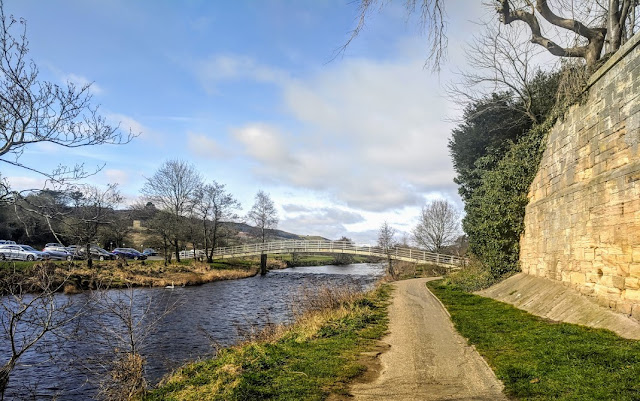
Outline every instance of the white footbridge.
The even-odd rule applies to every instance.
[[[378,247],[355,245],[349,242],[341,241],[316,240],[312,241],[296,240],[284,240],[284,241],[250,244],[228,247],[217,248],[214,253],[214,258],[218,259],[247,257],[265,254],[314,253],[335,254],[343,254],[369,256],[384,258],[390,257],[391,259],[417,263],[432,264],[449,268],[463,267],[466,259],[461,257],[430,252],[413,248],[396,247],[385,249]],[[193,250],[190,255],[193,257]]]

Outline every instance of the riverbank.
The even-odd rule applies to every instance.
[[[174,263],[164,266],[163,261],[94,261],[91,269],[87,268],[85,261],[63,262],[1,262],[0,267],[0,281],[25,283],[27,291],[37,291],[38,287],[34,280],[34,275],[39,274],[44,266],[49,274],[53,275],[54,288],[61,288],[66,293],[75,293],[100,288],[146,287],[185,286],[199,285],[216,281],[237,279],[250,277],[257,274],[259,267],[251,261],[235,260],[216,261],[210,264],[191,260]],[[34,290],[29,290],[28,284],[34,282]]]
[[[607,330],[551,321],[530,314],[505,303],[465,292],[452,285],[445,285],[441,282],[429,282],[428,287],[445,305],[458,332],[468,340],[488,362],[498,377],[505,384],[505,394],[515,399],[544,400],[637,400],[640,393],[640,342],[622,338]]]
[[[302,399],[307,400],[322,400],[331,395],[346,394],[349,382],[367,369],[361,353],[377,349],[378,341],[387,331],[387,311],[390,289],[389,285],[382,285],[375,290],[362,294],[328,289],[313,301],[308,303],[312,309],[299,317],[294,325],[271,327],[252,340],[237,346],[221,350],[215,359],[188,364],[163,381],[159,387],[151,391],[143,398],[147,401],[164,400],[235,400],[261,399],[284,400]]]

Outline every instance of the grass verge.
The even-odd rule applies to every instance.
[[[215,359],[202,361],[186,365],[162,383],[160,387],[150,392],[144,399],[148,401],[163,400],[322,400],[330,394],[345,394],[350,381],[366,369],[358,360],[361,352],[372,349],[387,330],[387,308],[390,290],[389,285],[384,285],[373,291],[351,298],[347,301],[303,315],[296,324],[280,331],[268,339],[250,342],[220,351]]]
[[[467,293],[454,286],[439,281],[428,283],[428,287],[446,306],[459,333],[468,339],[488,362],[504,385],[506,394],[521,400],[640,400],[640,342],[624,339],[607,330],[590,328],[573,324],[552,322],[535,316],[504,303]]]

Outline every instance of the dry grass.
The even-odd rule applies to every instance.
[[[103,262],[95,262],[92,269],[87,268],[85,262],[60,263],[42,262],[52,267],[66,294],[71,294],[106,286],[112,288],[121,288],[129,286],[140,287],[164,287],[168,285],[183,286],[198,285],[215,281],[239,279],[253,276],[257,273],[257,269],[253,267],[223,268],[224,269],[213,268],[206,263],[193,261],[189,264],[174,264],[167,266],[161,264],[138,261],[130,261],[125,265],[118,261],[107,261]],[[12,277],[28,282],[33,267],[41,264],[37,264],[23,269],[14,271],[6,270],[0,271],[0,278],[8,279]]]

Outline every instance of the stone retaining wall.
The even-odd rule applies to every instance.
[[[559,121],[550,132],[540,168],[529,190],[530,202],[526,209],[525,231],[521,239],[520,263],[524,273],[561,281],[585,294],[596,297],[599,303],[640,319],[640,33],[630,41],[591,78],[586,102],[572,107],[563,120]]]

